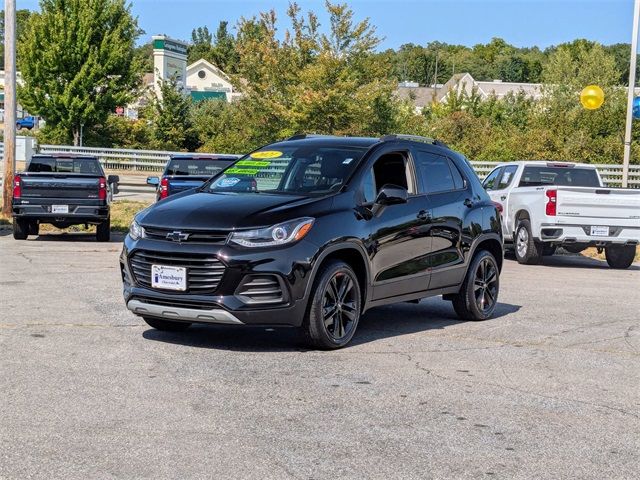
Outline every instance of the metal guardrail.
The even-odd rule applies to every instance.
[[[114,149],[87,147],[80,147],[64,145],[40,145],[39,153],[67,153],[91,155],[98,157],[105,169],[112,170],[134,172],[158,172],[163,170],[171,154],[185,153],[180,152],[149,150],[125,149]],[[621,185],[622,175],[622,165],[599,164],[595,166],[598,170],[605,184],[613,187]],[[499,162],[482,162],[472,161],[471,163],[480,178],[484,178],[491,170],[501,163]],[[633,188],[640,188],[640,165],[631,165],[629,171],[629,186]],[[3,153],[4,147],[0,142],[0,154]]]

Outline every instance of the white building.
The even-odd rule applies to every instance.
[[[203,58],[186,67],[186,85],[194,100],[213,99],[223,99],[229,102],[241,95],[233,90],[233,86],[228,76],[213,64]]]

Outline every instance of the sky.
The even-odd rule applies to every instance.
[[[368,17],[377,28],[378,36],[385,37],[379,49],[396,48],[405,43],[424,44],[434,40],[470,46],[479,43],[487,43],[493,37],[500,37],[517,47],[538,46],[542,48],[578,38],[585,38],[607,44],[624,42],[629,43],[631,39],[633,0],[392,0],[352,0],[347,2],[354,9],[356,21]],[[233,26],[241,16],[250,17],[273,7],[282,19],[285,15],[289,1],[277,0],[264,1],[250,0],[131,0],[133,12],[138,18],[140,26],[146,33],[139,43],[145,43],[152,35],[161,33],[178,39],[189,40],[193,28],[206,25],[214,32],[220,20],[227,20]],[[327,24],[323,1],[297,0],[303,11],[312,10],[319,15],[321,23]],[[17,8],[37,9],[37,0],[17,0]]]

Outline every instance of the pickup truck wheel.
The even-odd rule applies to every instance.
[[[142,317],[147,324],[155,329],[163,331],[169,331],[176,332],[183,331],[190,327],[192,323],[184,322],[178,322],[148,317]]]
[[[460,319],[476,321],[486,320],[491,317],[496,307],[499,291],[499,268],[495,258],[489,251],[483,250],[475,255],[468,270],[460,292],[453,297],[453,308]]]
[[[29,221],[24,219],[19,219],[13,218],[13,235],[14,239],[19,240],[24,240],[28,238],[29,232]]]
[[[97,225],[96,230],[96,238],[98,242],[108,242],[110,239],[110,217],[107,220]]]
[[[634,260],[636,252],[636,247],[633,245],[612,245],[605,248],[605,255],[607,263],[611,268],[618,269],[625,269],[630,267]]]
[[[532,265],[540,263],[543,253],[543,247],[541,243],[534,240],[531,229],[530,220],[524,219],[520,221],[516,230],[515,239],[515,254],[516,258],[519,263]]]
[[[327,263],[317,275],[311,294],[310,302],[303,326],[303,330],[309,344],[316,348],[327,349],[335,349],[343,347],[352,339],[359,321],[361,309],[361,294],[359,282],[352,268],[344,262],[335,260]]]

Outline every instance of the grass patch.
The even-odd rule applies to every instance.
[[[113,231],[127,233],[130,225],[137,213],[151,205],[152,202],[143,202],[123,200],[112,203],[111,208],[111,230]]]

